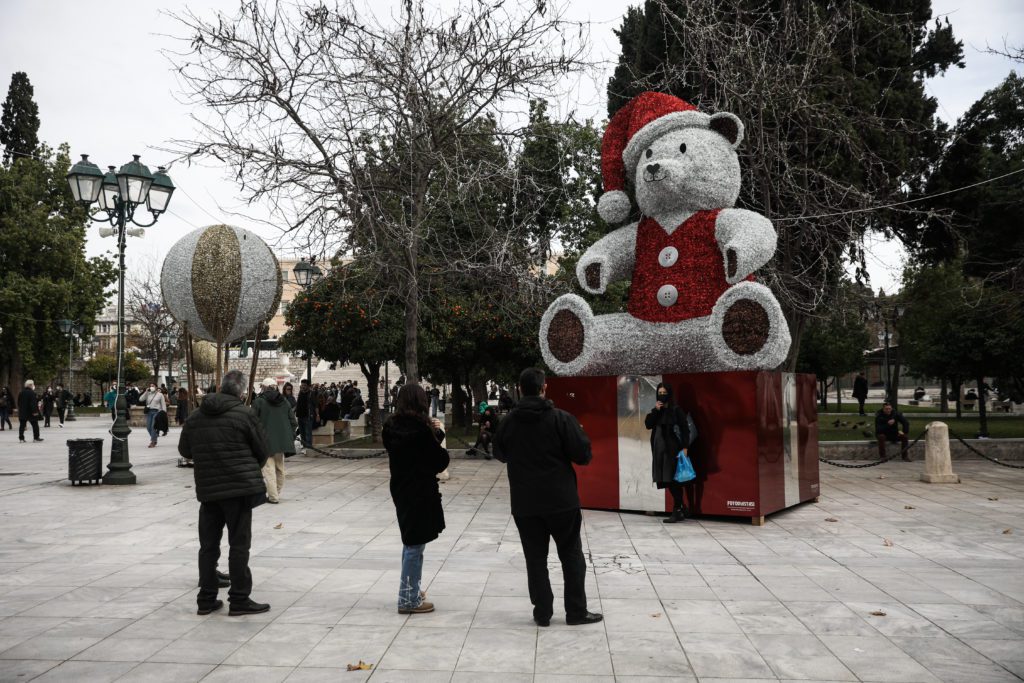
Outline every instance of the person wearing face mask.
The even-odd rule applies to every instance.
[[[156,446],[159,434],[159,431],[155,424],[157,416],[161,411],[166,412],[167,408],[167,402],[165,397],[162,392],[157,389],[156,384],[151,382],[147,390],[139,399],[139,404],[144,406],[144,413],[146,420],[147,430],[150,436],[151,442],[148,447],[152,448]]]
[[[663,523],[676,523],[685,520],[682,485],[674,480],[678,452],[689,445],[689,431],[686,413],[674,403],[670,386],[660,382],[657,386],[657,400],[654,407],[645,418],[645,427],[651,431],[652,463],[652,479],[659,489],[667,488],[673,499],[673,512]]]

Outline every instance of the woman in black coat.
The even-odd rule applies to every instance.
[[[651,437],[652,457],[652,479],[659,489],[667,488],[673,499],[673,512],[663,523],[676,523],[685,520],[682,485],[674,480],[678,452],[689,444],[689,433],[686,413],[673,402],[671,387],[660,382],[657,386],[657,402],[645,419],[645,426],[652,431]]]
[[[425,600],[420,588],[425,544],[439,537],[445,526],[437,475],[448,467],[449,457],[447,450],[440,445],[445,436],[438,421],[428,418],[429,401],[426,392],[417,383],[402,386],[396,398],[395,412],[384,425],[382,436],[384,445],[388,453],[391,477],[390,490],[396,510],[403,545],[402,568],[397,611],[401,614],[432,613],[434,606]]]

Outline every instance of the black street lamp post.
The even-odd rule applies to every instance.
[[[294,276],[297,284],[305,290],[307,290],[313,285],[320,281],[323,275],[321,269],[315,265],[315,258],[311,256],[309,262],[304,258],[299,261],[293,268]],[[312,353],[308,348],[306,353],[307,367],[307,383],[311,385],[311,363]]]
[[[73,349],[74,337],[82,332],[82,325],[76,321],[65,319],[58,320],[58,325],[61,331],[69,339],[69,359],[68,370],[69,374],[68,385],[65,390],[73,396],[72,390],[73,382]],[[65,417],[65,421],[76,421],[77,418],[74,412],[74,400],[67,403],[67,412]]]
[[[161,332],[160,339],[162,346],[168,350],[168,375],[165,377],[168,385],[168,390],[170,390],[170,383],[173,372],[174,347],[178,340],[177,335],[170,329]]]
[[[875,306],[875,318],[883,323],[883,331],[878,333],[879,342],[884,345],[884,380],[886,399],[895,406],[898,402],[897,392],[893,387],[893,378],[890,366],[890,353],[891,339],[890,324],[894,328],[905,312],[905,305],[897,304],[887,308],[883,304],[876,301]],[[885,299],[884,291],[880,290],[879,299]],[[897,363],[900,357],[897,352]]]
[[[111,459],[103,479],[106,484],[136,484],[136,479],[129,457],[128,436],[131,432],[127,418],[127,403],[124,392],[125,319],[124,310],[125,244],[127,235],[143,237],[145,228],[154,225],[168,205],[175,187],[162,166],[154,176],[140,161],[139,154],[115,172],[113,166],[105,176],[97,166],[89,161],[87,155],[82,155],[82,160],[73,166],[67,176],[75,200],[87,208],[96,201],[99,208],[90,214],[90,218],[98,222],[108,222],[111,227],[100,228],[100,236],[116,236],[118,243],[117,369],[117,395],[115,405],[115,420],[110,432],[112,436]],[[138,222],[135,215],[136,209],[144,204],[153,218],[149,223]],[[139,227],[127,229],[129,222]]]

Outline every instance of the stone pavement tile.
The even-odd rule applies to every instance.
[[[28,681],[61,664],[61,660],[0,660],[0,683],[12,683],[16,681]]]
[[[204,683],[277,683],[285,680],[293,671],[293,667],[247,666],[220,665],[202,679]]]
[[[331,592],[333,593],[308,593],[288,607],[274,619],[274,623],[297,623],[320,624],[332,626],[340,621],[356,603],[359,598],[356,594]]]
[[[673,623],[666,615],[666,611],[659,600],[643,599],[607,599],[602,596],[601,606],[604,616],[605,629],[609,632],[657,632],[672,633]]]
[[[778,677],[784,679],[800,679],[850,681],[858,680],[855,675],[844,665],[818,640],[812,636],[776,635],[749,635],[750,641]]]
[[[170,643],[170,639],[132,638],[125,638],[114,635],[77,654],[73,659],[91,661],[130,661],[138,663],[144,661]]]
[[[617,683],[617,681],[623,681],[634,680],[638,677],[631,677],[604,675],[560,674],[538,673],[530,679],[525,679],[534,683]],[[451,683],[472,683],[472,680],[467,678],[461,679],[453,678]],[[687,681],[689,680],[696,681],[696,678],[689,679],[682,677],[671,680]],[[657,678],[658,681],[663,682],[665,678]]]
[[[967,638],[963,640],[972,648],[986,657],[1024,678],[1024,648],[1022,648],[1020,640],[980,640]]]
[[[663,604],[674,630],[681,634],[694,632],[703,633],[719,633],[740,634],[742,631],[724,604],[716,600],[664,600]]]
[[[216,618],[190,622],[192,628],[183,635],[181,639],[188,641],[206,641],[242,643],[249,640],[269,625],[264,622],[251,621],[248,616],[233,618],[225,616],[222,608]]]
[[[43,634],[49,637],[91,637],[104,638],[113,634],[122,632],[125,628],[135,623],[132,619],[94,618],[88,617],[70,618],[48,630]]]
[[[495,597],[483,596],[480,601],[471,628],[515,628],[534,631],[537,627],[532,618],[532,606],[527,597]],[[556,602],[556,614],[552,619],[557,622],[564,619]]]
[[[524,630],[510,629],[490,629],[486,630],[469,631],[464,643],[455,670],[460,671],[501,673],[533,673],[536,656],[538,634]]]
[[[866,681],[930,683],[938,680],[915,660],[906,654],[884,636],[870,637],[829,635],[818,637],[859,679]]]
[[[607,636],[603,631],[553,627],[537,629],[537,645],[535,669],[537,673],[549,673],[583,675],[609,675],[613,674]]]
[[[196,622],[183,620],[175,620],[147,617],[136,621],[128,620],[129,624],[117,631],[119,637],[132,638],[155,638],[176,639],[181,637],[196,627]]]
[[[301,667],[295,669],[285,680],[289,683],[338,683],[340,679],[345,683],[362,683],[368,680],[373,672],[369,671],[340,671],[336,668],[305,668]]]
[[[629,633],[607,633],[615,675],[688,676],[694,675],[690,665],[675,633]]]
[[[230,665],[253,666],[297,666],[306,656],[330,631],[329,627],[315,624],[283,624],[272,623],[229,656],[223,663]]]
[[[731,601],[723,603],[737,624],[744,633],[779,634],[799,635],[808,633],[806,628],[782,603],[774,601]]]
[[[451,678],[451,674],[447,672],[424,670],[419,671],[415,670],[397,670],[375,669],[368,680],[372,682],[383,683],[447,683]]]
[[[213,665],[201,664],[144,662],[132,669],[122,677],[117,679],[118,683],[184,683],[197,682],[214,669]]]
[[[105,683],[115,681],[136,666],[138,664],[131,662],[101,662],[79,661],[66,661],[58,666],[50,669],[32,681],[40,683],[55,683],[59,682],[78,683],[85,681],[92,683]]]
[[[241,642],[206,640],[188,640],[180,639],[169,643],[168,645],[149,657],[148,661],[163,663],[203,664],[216,665],[223,663],[227,658],[242,646]]]
[[[436,671],[454,671],[467,633],[466,629],[439,629],[404,629],[394,638],[377,667],[384,669],[427,670]],[[500,647],[500,643],[492,641],[493,647]]]
[[[66,619],[59,617],[21,617],[13,616],[0,619],[0,637],[17,636],[27,638],[40,634],[63,623]]]
[[[83,616],[91,613],[105,604],[98,601],[70,601],[59,597],[34,606],[19,613],[20,616],[37,617],[63,617],[67,618]]]
[[[889,639],[895,644],[943,681],[981,683],[993,683],[1014,680],[1015,676],[985,656],[956,639],[944,636],[935,638],[893,637]]]
[[[451,678],[451,683],[536,683],[542,680],[539,676],[534,676],[533,674],[517,673],[509,673],[507,672],[494,674],[478,672],[460,672],[456,671]]]
[[[976,611],[1006,626],[1023,635],[1024,635],[1024,608],[1015,602],[1011,605],[1005,604],[1001,606],[974,606]]]
[[[706,677],[730,677],[773,678],[774,674],[750,641],[746,635],[716,635],[686,634],[680,636],[685,653],[697,677],[702,679]]]
[[[165,607],[167,603],[149,602],[130,602],[113,601],[100,604],[82,616],[97,618],[119,618],[140,619],[153,614]]]
[[[355,664],[360,660],[377,665],[399,630],[397,626],[350,626],[340,625],[335,627],[306,655],[299,667],[344,669],[348,664]]]
[[[64,660],[69,659],[79,652],[99,642],[102,638],[96,637],[70,637],[62,636],[58,637],[34,636],[0,653],[0,659],[32,659],[51,660],[55,659]]]

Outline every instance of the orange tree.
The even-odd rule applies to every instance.
[[[404,307],[368,284],[374,280],[354,264],[334,267],[320,282],[295,297],[286,314],[287,331],[279,340],[282,350],[311,352],[323,359],[345,363],[357,363],[367,381],[369,416],[374,441],[379,437],[381,426],[377,390],[383,363],[402,357]]]

